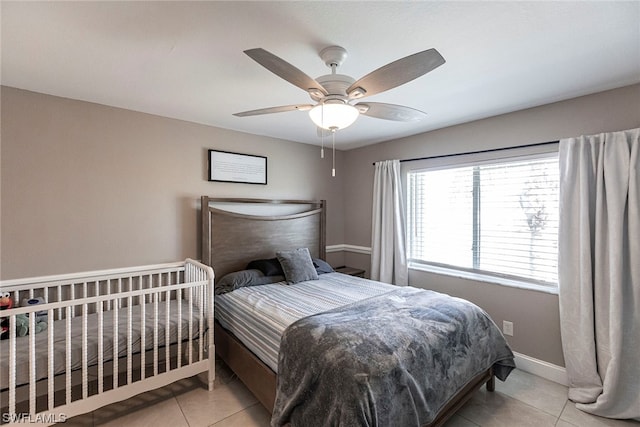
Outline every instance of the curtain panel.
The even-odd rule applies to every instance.
[[[559,149],[560,167],[559,289],[562,342],[570,388],[569,397],[580,410],[604,417],[630,419],[640,417],[640,129],[629,130],[561,140]]]
[[[408,284],[408,271],[406,255],[405,230],[405,214],[399,160],[388,160],[375,163],[372,220],[372,240],[371,279],[403,286]]]

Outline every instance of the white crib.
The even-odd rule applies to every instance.
[[[209,266],[188,259],[184,262],[93,272],[1,281],[0,290],[10,293],[16,304],[26,298],[43,297],[46,303],[0,311],[0,317],[10,318],[9,338],[0,342],[0,398],[1,424],[12,425],[29,421],[52,424],[143,392],[164,386],[174,381],[208,371],[208,388],[212,390],[215,377],[213,326],[213,296],[214,272]],[[29,330],[34,331],[36,312],[44,312],[48,317],[48,328],[39,333],[16,338],[16,315],[29,314]]]

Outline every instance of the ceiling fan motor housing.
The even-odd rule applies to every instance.
[[[316,81],[322,85],[327,91],[329,95],[322,97],[315,96],[311,93],[311,98],[316,101],[320,101],[322,99],[341,99],[346,102],[347,98],[346,89],[350,87],[355,81],[355,79],[347,75],[337,74],[329,74],[318,77]]]
[[[339,46],[329,46],[320,51],[320,57],[328,67],[332,68],[340,66],[347,58],[347,51],[343,48]]]

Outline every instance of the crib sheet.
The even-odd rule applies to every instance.
[[[158,347],[164,346],[166,329],[169,328],[169,344],[175,344],[178,339],[178,326],[180,324],[182,341],[189,338],[190,301],[186,300],[171,300],[169,304],[169,322],[167,323],[167,309],[166,302],[158,302],[157,307],[158,314],[157,331]],[[58,320],[53,323],[54,335],[54,374],[64,373],[66,369],[66,320]],[[29,383],[29,336],[16,338],[16,385]],[[87,325],[87,366],[92,366],[98,363],[99,322],[98,313],[86,315]],[[71,321],[71,370],[82,368],[82,342],[83,316],[76,316]],[[36,378],[39,380],[48,377],[48,338],[49,332],[45,331],[35,335]],[[113,360],[114,336],[114,311],[104,311],[103,316],[104,327],[103,332],[104,362]],[[117,326],[118,357],[127,356],[128,309],[124,307],[118,311]],[[140,352],[142,337],[142,327],[141,306],[132,306],[132,355]],[[0,344],[0,390],[9,388],[9,340],[2,340]],[[145,350],[154,349],[154,303],[147,303],[145,307]],[[192,311],[193,319],[191,335],[195,340],[199,335],[200,312],[194,304]],[[178,307],[181,303],[181,315],[178,319]],[[202,325],[207,326],[205,321]]]

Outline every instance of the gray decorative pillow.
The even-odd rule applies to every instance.
[[[252,269],[257,269],[263,272],[267,276],[274,276],[278,275],[280,276],[284,275],[281,265],[277,259],[278,258],[272,258],[270,259],[266,259],[254,260],[249,263],[246,267],[247,270]]]
[[[327,262],[321,259],[317,258],[312,258],[313,263],[318,275],[323,274],[330,273],[335,271]]]
[[[250,269],[230,273],[222,277],[215,285],[215,294],[218,295],[226,293],[242,287],[252,286],[275,283],[284,280],[284,276],[265,276],[260,270],[254,269]]]
[[[311,280],[318,280],[318,275],[310,255],[308,248],[299,248],[299,249],[288,251],[280,251],[275,254],[283,269],[286,280],[289,284],[293,284],[304,281]]]

